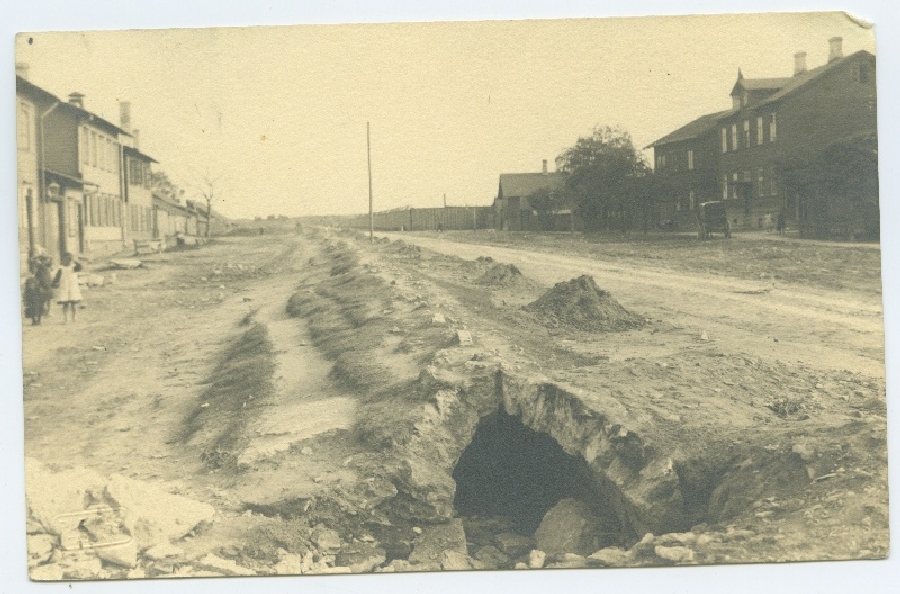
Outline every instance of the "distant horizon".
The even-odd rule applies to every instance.
[[[164,172],[194,200],[198,178],[208,171],[221,178],[212,208],[231,219],[269,216],[337,216],[367,212],[366,123],[371,123],[373,188],[376,211],[442,206],[445,193],[448,205],[486,206],[493,202],[500,173],[535,173],[599,124],[627,130],[639,150],[702,115],[727,109],[738,68],[749,78],[792,76],[794,52],[805,50],[810,70],[827,62],[829,37],[842,36],[844,56],[863,49],[875,55],[874,31],[839,12],[819,12],[545,20],[270,26],[164,30],[22,33],[16,38],[16,61],[28,64],[30,82],[64,99],[74,90],[85,94],[85,108],[116,124],[121,100],[131,103],[132,127],[140,130],[140,150],[160,161],[153,169]]]

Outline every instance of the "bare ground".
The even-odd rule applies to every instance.
[[[133,569],[104,563],[102,577],[218,574],[201,560],[210,552],[257,574],[335,571],[353,565],[356,571],[442,568],[408,562],[423,520],[451,516],[453,482],[439,470],[457,460],[478,419],[498,406],[486,400],[458,419],[446,420],[456,404],[445,391],[476,393],[494,371],[564,385],[586,409],[621,415],[661,462],[699,492],[683,494],[697,505],[685,512],[682,536],[630,537],[613,563],[570,559],[570,566],[667,564],[654,547],[689,547],[695,563],[883,557],[887,551],[887,484],[883,319],[870,248],[807,246],[802,243],[691,245],[650,256],[659,245],[596,244],[574,256],[569,247],[541,237],[537,246],[468,245],[459,234],[454,244],[435,237],[403,237],[404,243],[382,241],[374,248],[356,238],[268,237],[223,240],[206,248],[150,258],[144,269],[116,272],[116,282],[88,292],[78,323],[63,326],[58,314],[24,333],[26,456],[55,470],[81,464],[106,476],[119,473],[213,505],[217,518],[181,541],[178,559],[162,563],[141,557]],[[556,327],[523,308],[552,285],[587,273],[626,308],[650,321],[642,328],[613,334]],[[474,282],[492,267],[483,257],[521,269],[525,280],[493,286]],[[795,258],[837,259],[842,266],[805,273],[794,271]],[[791,257],[758,273],[759,254],[776,247]],[[472,542],[467,567],[489,567],[486,545]],[[456,330],[469,330],[476,341],[470,349],[455,346]],[[495,565],[513,567],[517,557],[509,553]],[[848,271],[858,270],[854,289],[847,288]],[[324,530],[333,530],[337,545],[328,545]]]

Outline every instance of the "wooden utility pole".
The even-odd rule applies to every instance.
[[[374,221],[373,202],[372,179],[371,161],[370,138],[370,133],[369,122],[367,122],[367,152],[368,174],[369,206],[369,211],[370,243],[374,243]]]

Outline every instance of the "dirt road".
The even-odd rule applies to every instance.
[[[479,245],[404,234],[401,242],[382,239],[374,246],[352,234],[329,231],[292,235],[222,239],[201,249],[150,256],[138,270],[104,271],[99,261],[88,268],[105,276],[104,286],[87,290],[78,321],[64,326],[58,314],[24,331],[25,431],[29,476],[31,564],[39,579],[249,575],[519,567],[538,545],[535,528],[563,498],[595,499],[612,528],[577,551],[561,549],[547,559],[548,566],[572,567],[878,557],[885,555],[887,516],[883,339],[880,299],[857,292],[683,271],[620,259],[613,261],[506,247]],[[69,505],[126,510],[121,482],[160,496],[166,516],[107,518],[140,544],[129,554],[70,555],[54,519]],[[638,320],[627,331],[598,332],[562,325],[523,308],[554,284],[588,273]],[[592,479],[566,489],[520,494],[561,466]],[[535,466],[509,470],[491,447],[472,452],[479,430],[481,443],[494,444]],[[519,268],[515,282],[486,280],[499,262]],[[509,497],[509,509],[489,512],[479,493]],[[473,494],[464,514],[456,509],[455,490]],[[455,467],[465,451],[474,468],[457,476]],[[165,539],[150,531],[146,525],[170,527]]]
[[[592,274],[601,287],[612,292],[621,303],[652,318],[664,319],[698,337],[702,332],[731,352],[744,352],[748,356],[793,363],[805,363],[820,369],[847,369],[875,378],[884,378],[884,337],[881,295],[865,295],[855,291],[827,291],[763,279],[756,281],[655,268],[647,264],[626,266],[584,257],[532,252],[524,248],[509,248],[479,244],[468,244],[406,234],[379,234],[394,239],[399,239],[445,254],[470,259],[489,256],[498,261],[515,264],[528,276],[548,287],[583,274]]]

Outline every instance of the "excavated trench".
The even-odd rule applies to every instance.
[[[456,488],[454,507],[459,517],[498,518],[498,524],[522,535],[534,535],[547,512],[563,499],[574,499],[585,503],[602,523],[603,533],[609,536],[604,545],[620,542],[624,536],[621,522],[587,464],[582,458],[567,454],[551,436],[527,428],[518,418],[501,409],[480,421],[471,442],[463,452],[453,472]]]

